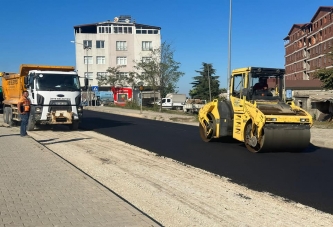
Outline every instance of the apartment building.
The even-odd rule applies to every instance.
[[[96,78],[105,76],[107,74],[106,70],[110,67],[123,66],[120,70],[119,78],[123,78],[127,76],[129,71],[134,71],[134,62],[146,60],[152,49],[159,48],[161,44],[161,29],[160,27],[136,23],[129,15],[124,15],[117,17],[115,17],[113,21],[108,20],[103,22],[79,25],[74,26],[74,31],[75,41],[71,41],[75,44],[76,52],[76,67],[81,78],[81,85],[84,85],[83,77],[88,77],[89,81],[89,86],[98,86],[98,82]],[[109,90],[111,85],[104,85],[103,87],[99,87],[99,90]],[[127,84],[122,84],[122,86],[127,86]]]
[[[330,58],[325,56],[325,54],[333,50],[333,6],[320,6],[312,18],[310,22],[302,24],[294,24],[289,31],[288,36],[284,38],[285,44],[285,60],[286,80],[310,80],[309,85],[313,82],[321,86],[318,80],[313,80],[313,76],[316,69],[321,68],[327,68],[332,67],[333,62]]]

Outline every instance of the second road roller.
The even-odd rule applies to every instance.
[[[246,67],[233,70],[229,82],[229,100],[219,100],[215,99],[204,106],[199,110],[199,132],[203,141],[208,142],[221,137],[231,137],[239,141],[243,142],[248,150],[255,153],[261,152],[284,151],[299,152],[307,148],[310,143],[310,129],[314,123],[312,117],[308,112],[296,105],[292,100],[285,88],[285,70],[277,68],[253,67]]]

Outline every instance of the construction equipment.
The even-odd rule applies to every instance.
[[[303,109],[295,105],[293,101],[286,98],[284,69],[253,67],[247,67],[233,70],[231,75],[229,87],[230,91],[230,98],[226,101],[213,100],[200,109],[199,114],[199,127],[200,135],[204,142],[208,142],[221,137],[231,137],[239,141],[244,142],[247,149],[252,152],[283,151],[289,150],[294,152],[303,150],[310,144],[310,129],[313,124],[312,116]],[[260,78],[266,80],[268,85],[259,90],[253,89],[255,84]]]
[[[81,91],[79,77],[73,66],[58,66],[42,65],[22,64],[18,73],[0,73],[2,79],[3,99],[3,109],[4,123],[14,126],[21,121],[20,116],[18,113],[17,105],[21,96],[23,91],[28,91],[31,102],[30,112],[27,129],[29,131],[34,130],[36,124],[61,124],[68,125],[71,130],[77,130],[83,115],[83,108],[81,104]]]

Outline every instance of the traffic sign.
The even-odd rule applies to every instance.
[[[98,92],[98,86],[92,86],[92,91],[97,92]]]

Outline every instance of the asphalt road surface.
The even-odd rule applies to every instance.
[[[286,198],[286,200],[295,201],[328,213],[333,214],[333,150],[320,148],[310,145],[303,153],[294,153],[291,151],[287,151],[276,153],[268,153],[254,154],[248,151],[242,143],[231,139],[226,139],[208,143],[203,142],[200,137],[198,127],[186,125],[130,117],[86,110],[84,115],[83,122],[81,129],[94,131],[156,153],[162,156],[168,157],[190,165],[231,179],[236,183],[257,191],[263,191]]]

